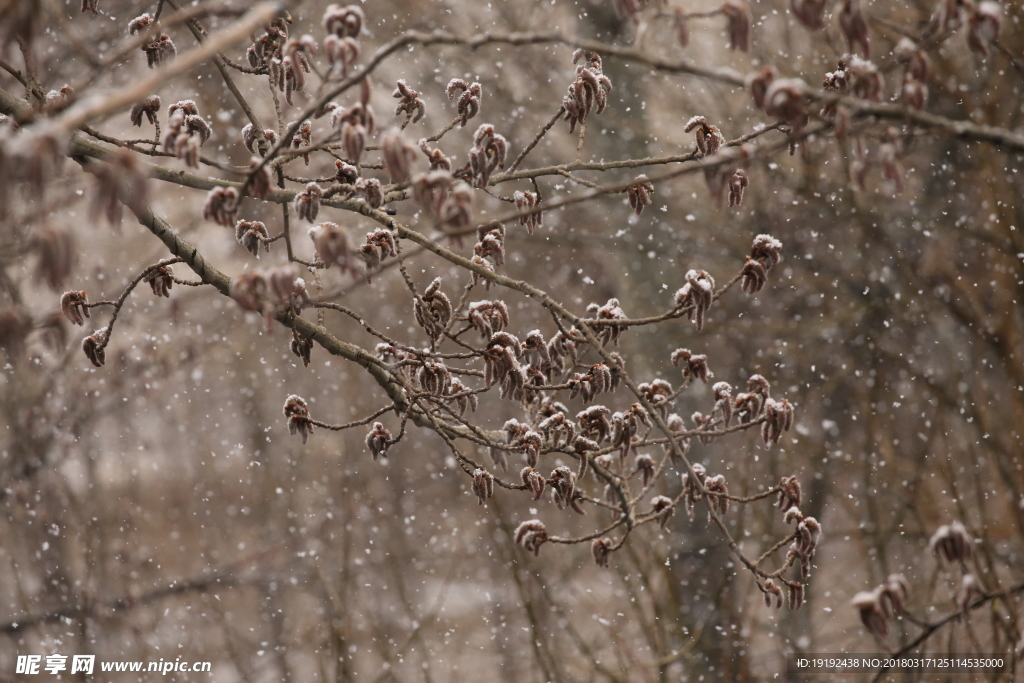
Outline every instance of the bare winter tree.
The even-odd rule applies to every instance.
[[[495,622],[488,634],[463,636],[511,680],[769,678],[786,665],[775,652],[944,652],[1000,654],[1009,681],[1019,652],[1023,502],[1020,447],[1020,268],[1022,113],[1019,8],[993,2],[727,1],[711,10],[668,1],[594,0],[581,15],[561,3],[409,10],[405,5],[273,4],[0,0],[0,241],[0,342],[6,355],[3,458],[7,660],[29,651],[97,652],[109,659],[160,659],[189,632],[197,641],[187,658],[212,660],[226,680],[258,679],[266,656],[274,679],[447,678],[479,661],[443,653],[462,611]],[[915,559],[928,546],[936,559],[926,571]],[[454,560],[488,555],[468,569]]]

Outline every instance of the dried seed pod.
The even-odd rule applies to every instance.
[[[168,111],[168,118],[171,118],[180,111],[185,117],[189,116],[198,115],[198,107],[194,100],[186,99],[177,102],[169,106]]]
[[[634,180],[634,184],[627,188],[626,191],[630,207],[634,210],[635,215],[638,217],[643,213],[644,208],[652,203],[652,196],[654,192],[653,184],[649,181],[646,175],[641,174]]]
[[[242,128],[241,132],[243,143],[246,148],[250,153],[254,154],[258,153],[256,130],[250,122]],[[269,138],[268,133],[272,133],[274,131],[264,131],[264,137]]]
[[[746,172],[741,169],[737,169],[729,181],[729,207],[738,206],[742,205],[744,190],[749,184],[749,178]]]
[[[314,426],[309,416],[309,411],[306,401],[297,395],[290,395],[286,400],[283,411],[287,421],[290,434],[299,434],[304,445],[307,441],[309,436],[314,430]]]
[[[893,54],[899,63],[905,65],[906,71],[913,79],[924,82],[928,79],[930,68],[927,56],[914,41],[907,37],[900,39],[893,49]]]
[[[290,344],[290,351],[302,360],[304,367],[308,367],[311,360],[311,353],[313,346],[313,340],[300,334],[297,330],[293,330],[293,335]]]
[[[861,98],[878,102],[882,101],[884,92],[884,80],[876,65],[868,61],[854,55],[849,58],[847,70],[852,83],[852,90],[854,95]]]
[[[767,234],[759,234],[754,239],[751,252],[751,257],[763,261],[767,270],[769,270],[775,265],[782,260],[781,251],[783,246],[782,242]]]
[[[74,90],[70,85],[65,85],[58,90],[51,90],[46,93],[44,108],[49,113],[58,113],[63,111],[69,107],[74,101]]]
[[[427,156],[430,166],[429,171],[435,171],[439,170],[446,171],[450,173],[452,169],[452,164],[450,159],[439,149],[430,149],[427,145],[427,139],[421,139],[418,144],[422,152]],[[447,184],[450,186],[450,182]]]
[[[943,557],[948,563],[963,562],[969,559],[973,553],[974,540],[959,521],[955,521],[950,524],[942,526],[934,533],[929,542],[929,546],[933,555],[937,557]]]
[[[757,108],[763,108],[768,87],[775,80],[775,73],[771,66],[765,65],[758,72],[747,75],[746,84],[751,94]]]
[[[647,454],[641,454],[636,456],[635,463],[635,472],[641,473],[642,486],[646,488],[654,477],[656,470],[656,466],[652,457]]]
[[[772,601],[772,596],[776,596],[776,609],[781,608],[783,603],[783,596],[782,589],[776,585],[773,579],[770,578],[765,580],[764,584],[760,587],[764,596],[766,606],[770,608]]]
[[[570,123],[570,133],[573,133],[577,125],[585,125],[590,114],[596,107],[596,113],[601,114],[607,105],[607,94],[612,88],[611,82],[603,72],[602,61],[599,54],[578,48],[573,55],[573,63],[584,62],[576,67],[576,80],[568,86],[568,92],[563,99],[564,119]]]
[[[440,397],[447,395],[451,390],[451,373],[441,360],[436,361],[424,360],[417,373],[416,378],[418,383],[425,393]]]
[[[203,208],[203,218],[211,220],[225,227],[234,227],[240,202],[240,196],[237,189],[233,187],[216,187],[208,193]]]
[[[694,463],[690,468],[694,476],[689,472],[683,472],[681,477],[686,510],[688,516],[692,519],[694,506],[697,501],[701,500],[703,496],[702,487],[706,477],[706,470],[702,464],[698,463]]]
[[[524,351],[526,359],[529,365],[541,371],[545,371],[550,364],[550,357],[545,340],[539,330],[531,330],[524,339]],[[505,323],[507,326],[507,308],[505,314]],[[500,302],[504,306],[503,302]]]
[[[714,394],[715,404],[712,414],[713,420],[720,420],[726,429],[730,426],[734,410],[731,385],[726,382],[718,382],[714,384],[712,389]]]
[[[454,401],[459,410],[459,415],[463,417],[468,409],[473,412],[477,410],[479,402],[476,393],[473,392],[457,378],[452,376],[448,393],[449,397],[449,401]]]
[[[421,296],[414,299],[414,311],[417,322],[427,333],[431,340],[436,342],[443,335],[449,324],[454,313],[452,305],[447,295],[440,291],[441,277],[434,279]]]
[[[928,87],[923,83],[914,79],[910,74],[906,74],[901,89],[901,98],[907,105],[919,111],[924,109],[926,105],[928,97]]]
[[[361,195],[369,206],[374,209],[379,209],[384,203],[385,198],[382,185],[379,180],[372,178],[359,178],[353,186],[356,194]]]
[[[551,442],[551,447],[557,449],[564,443],[567,447],[576,437],[576,429],[575,425],[566,415],[564,411],[558,411],[550,415],[540,422],[537,428],[542,435]]]
[[[492,497],[494,492],[494,477],[490,473],[483,469],[478,468],[472,473],[473,479],[472,490],[477,497],[480,505],[484,504],[486,500]]]
[[[622,20],[628,20],[635,24],[639,23],[638,14],[647,4],[647,0],[614,0],[614,4],[617,16]]]
[[[396,83],[397,87],[392,96],[400,100],[395,111],[395,115],[397,116],[404,112],[407,114],[407,123],[417,123],[425,114],[425,104],[419,97],[420,93],[408,86],[404,79],[399,79]]]
[[[60,302],[61,310],[64,316],[74,325],[84,325],[84,319],[90,317],[89,306],[87,295],[85,291],[67,291],[62,296]]]
[[[365,149],[366,137],[373,134],[375,127],[375,120],[372,109],[368,104],[357,103],[350,108],[336,110],[332,116],[332,126],[340,129],[343,147],[348,161],[358,165]]]
[[[599,444],[610,437],[612,431],[611,412],[607,407],[600,405],[596,405],[588,408],[578,413],[576,417],[581,429],[582,434],[589,438],[593,438]]]
[[[713,509],[720,515],[726,514],[729,509],[728,489],[724,475],[717,475],[712,477],[708,477],[705,482],[705,486],[707,498],[711,501]],[[712,519],[709,511],[709,521]]]
[[[716,155],[726,141],[717,127],[709,124],[704,116],[694,116],[687,123],[683,132],[695,132],[695,138],[698,152],[700,156]]]
[[[332,74],[336,73],[343,78],[347,77],[349,69],[359,58],[361,50],[357,41],[350,37],[339,37],[335,35],[328,35],[324,41],[324,50],[331,68]]]
[[[988,44],[997,42],[1001,30],[1002,16],[1002,11],[999,4],[990,0],[986,0],[971,9],[969,17],[968,45],[971,50],[986,58],[989,53]]]
[[[440,220],[453,185],[453,178],[447,170],[432,170],[428,173],[416,175],[412,183],[412,194],[415,200],[436,220]],[[470,194],[470,202],[472,198]]]
[[[538,520],[534,519],[522,523],[518,526],[514,534],[515,542],[523,547],[529,552],[539,555],[539,549],[548,539],[546,528],[544,524]]]
[[[711,415],[705,416],[701,411],[697,411],[692,414],[691,419],[694,424],[694,430],[700,432],[699,437],[702,444],[707,445],[714,442],[716,435],[711,432],[713,419]]]
[[[410,143],[404,139],[399,129],[393,128],[382,135],[380,145],[385,167],[391,177],[392,182],[396,184],[404,184],[410,182],[412,175],[412,169],[417,157],[416,148]]]
[[[878,587],[879,595],[879,601],[886,615],[900,616],[904,612],[906,603],[910,594],[910,584],[902,574],[890,574],[885,583]]]
[[[490,258],[496,266],[500,266],[504,265],[505,255],[504,238],[505,236],[503,227],[499,223],[496,228],[482,233],[478,242],[474,244],[474,254],[481,259]]]
[[[278,305],[288,306],[300,312],[303,307],[309,303],[309,298],[304,279],[296,276],[293,266],[289,264],[278,267],[268,271],[265,275],[267,285],[266,290],[273,302]]]
[[[263,299],[267,291],[267,282],[260,272],[248,272],[236,276],[232,281],[230,289],[230,295],[244,310],[263,313],[265,307]]]
[[[457,111],[460,118],[460,127],[465,127],[470,119],[474,118],[480,110],[480,102],[482,95],[482,89],[480,84],[475,82],[470,85],[462,79],[453,78],[446,87],[446,93],[449,100],[455,100],[458,94]]]
[[[804,518],[803,514],[797,507],[793,506],[786,510],[784,514],[783,520],[786,524],[790,524],[794,522],[800,523]]]
[[[312,223],[316,220],[318,213],[323,192],[317,183],[312,182],[307,184],[304,192],[298,193],[293,201],[293,205],[298,216]]]
[[[30,244],[31,249],[37,253],[38,258],[34,272],[35,279],[44,282],[52,291],[59,291],[74,269],[78,252],[74,235],[71,231],[48,229],[42,229],[32,237]]]
[[[852,605],[858,610],[861,621],[868,631],[879,636],[885,636],[888,632],[888,619],[881,603],[881,592],[877,588],[871,592],[863,591],[855,595],[851,601]]]
[[[506,442],[510,444],[514,444],[526,434],[529,430],[529,425],[520,423],[517,419],[511,417],[503,426],[503,430],[506,434]]]
[[[742,290],[749,293],[754,293],[760,291],[766,283],[767,279],[767,271],[763,263],[748,256],[742,272],[741,285]]]
[[[367,280],[370,283],[370,273],[379,266],[383,259],[389,256],[396,256],[399,252],[398,244],[394,236],[388,229],[378,229],[366,234],[366,243],[359,249],[358,254],[364,261]]]
[[[813,557],[822,534],[822,530],[820,525],[814,517],[805,517],[798,522],[796,530],[799,535],[797,542],[800,555],[803,560],[807,563]]]
[[[354,185],[359,176],[359,170],[355,166],[346,163],[340,160],[335,160],[336,171],[335,176],[336,182],[345,185]]]
[[[169,298],[169,292],[173,286],[174,281],[173,277],[173,273],[169,265],[162,265],[149,271],[143,279],[152,289],[154,295],[162,297]]]
[[[146,54],[149,68],[154,68],[176,56],[176,47],[168,34],[154,34],[152,38],[141,46],[141,50]],[[147,13],[129,23],[129,31],[134,34],[149,26],[151,22]],[[133,24],[137,28],[132,31]]]
[[[517,359],[517,351],[516,347],[508,346],[495,341],[493,337],[483,355],[485,366],[485,386],[489,387],[495,384],[503,384],[510,373],[519,373],[520,369]],[[505,333],[496,333],[496,337]]]
[[[131,123],[137,127],[141,127],[143,115],[151,124],[158,125],[158,120],[157,113],[161,107],[161,101],[159,96],[152,95],[134,105],[130,112],[130,117]]]
[[[467,319],[470,325],[479,332],[483,338],[490,339],[494,334],[506,328],[509,324],[509,314],[506,304],[502,301],[485,301],[472,302],[467,309]],[[528,335],[527,344],[531,343]]]
[[[249,194],[254,197],[260,199],[265,199],[273,193],[273,188],[270,165],[261,165],[261,161],[259,157],[252,157],[249,166],[252,175],[250,176],[248,188]]]
[[[110,338],[110,327],[103,327],[83,339],[82,346],[83,351],[92,364],[97,367],[102,367],[105,362],[105,350]]]
[[[293,104],[292,93],[304,91],[306,80],[306,75],[311,69],[308,57],[316,52],[316,43],[312,36],[305,35],[298,39],[289,39],[277,49],[275,58],[271,59],[272,75],[271,81],[277,88],[285,93],[286,101],[289,105]]]
[[[842,93],[847,91],[852,79],[846,58],[839,59],[837,69],[834,71],[826,73],[822,83],[823,88],[829,91]]]
[[[200,146],[204,145],[212,135],[212,130],[208,123],[201,116],[195,115],[189,115],[185,117],[184,127],[188,134],[196,136],[199,140]]]
[[[96,186],[89,211],[94,218],[103,214],[111,225],[120,225],[123,207],[127,206],[139,214],[143,211],[148,200],[148,178],[139,163],[136,155],[125,149],[112,151],[104,164],[91,164],[86,168],[96,179]]]
[[[863,14],[860,0],[843,0],[839,15],[839,24],[851,53],[857,52],[859,47],[860,52],[865,59],[870,59],[870,37],[866,20]]]
[[[128,25],[128,30],[130,35],[134,35],[143,31],[154,23],[153,17],[149,13],[145,13],[130,21]]]
[[[773,444],[777,444],[783,432],[789,430],[792,425],[794,412],[793,407],[787,399],[777,401],[768,397],[764,402],[764,410],[765,420],[762,424],[762,439],[765,445],[769,447]]]
[[[465,182],[455,185],[440,206],[439,218],[446,227],[457,229],[469,226],[473,221],[472,213],[473,195],[472,187]]]
[[[553,336],[547,345],[547,351],[550,362],[546,370],[549,377],[556,373],[561,373],[565,368],[567,362],[570,367],[576,363],[578,355],[577,351],[585,342],[583,335],[573,328],[568,337],[560,331]]]
[[[798,610],[803,605],[805,597],[805,589],[802,583],[794,581],[794,582],[787,582],[788,594],[788,608],[791,610]]]
[[[573,499],[576,492],[575,482],[576,480],[575,474],[566,466],[561,466],[554,469],[550,475],[548,483],[551,487],[553,492],[553,499],[558,507],[562,509],[568,505]]]
[[[169,118],[166,130],[161,144],[165,152],[173,153],[176,157],[184,160],[188,166],[197,168],[199,161],[199,150],[200,144],[198,138],[189,134],[185,127],[186,114],[178,110]]]
[[[642,383],[637,387],[647,401],[657,408],[663,417],[667,419],[669,406],[672,400],[673,389],[670,383],[660,378],[648,383]]]
[[[531,466],[527,466],[521,470],[520,475],[523,482],[526,487],[534,493],[534,500],[539,500],[543,493],[546,483],[542,475]]]
[[[969,617],[972,602],[977,598],[985,595],[973,573],[967,573],[962,577],[960,593],[957,598],[957,602],[962,614],[966,617]]]
[[[498,168],[503,168],[507,157],[507,141],[502,135],[495,133],[493,125],[484,124],[477,128],[474,138],[474,144],[469,153],[470,170],[475,186],[482,188],[486,187],[493,172]]]
[[[799,79],[773,79],[766,89],[763,100],[763,108],[767,114],[789,125],[797,130],[804,126],[808,118],[806,94],[808,90],[806,83]]]
[[[820,29],[824,27],[824,15],[826,4],[826,0],[791,0],[791,11],[796,18],[809,29],[816,30]]]
[[[388,458],[388,449],[393,443],[391,433],[384,426],[382,422],[374,422],[372,427],[365,440],[367,447],[370,451],[375,462],[380,457]]]
[[[780,480],[777,504],[778,509],[783,510],[788,510],[794,507],[799,507],[802,501],[802,489],[796,475],[788,477],[784,477]]]
[[[694,322],[698,330],[702,330],[706,313],[713,301],[715,281],[705,270],[698,271],[691,269],[686,274],[685,278],[688,282],[676,292],[675,299],[676,309],[683,309],[688,319]]]
[[[517,210],[521,213],[533,210],[539,204],[539,197],[537,193],[526,191],[516,191],[513,195],[513,199]],[[542,212],[539,211],[519,216],[519,224],[527,228],[528,234],[533,235],[536,229],[542,225],[543,220],[543,216]]]
[[[250,253],[258,259],[261,245],[269,252],[269,244],[265,241],[269,239],[269,234],[264,223],[257,221],[251,221],[239,220],[235,226],[235,233],[236,241],[240,244]]]
[[[670,520],[674,515],[676,508],[671,498],[659,495],[652,499],[652,510],[655,515],[660,528],[664,529]]]
[[[324,268],[329,268],[333,265],[337,265],[342,272],[355,272],[356,268],[354,255],[349,242],[347,231],[332,222],[323,222],[310,228],[309,233],[317,254]]]
[[[728,21],[727,30],[729,37],[729,49],[738,50],[748,53],[750,48],[751,14],[748,4],[743,0],[726,0],[721,9]]]
[[[327,7],[322,19],[323,25],[327,33],[342,37],[358,38],[365,22],[365,15],[362,9],[357,5],[348,5],[343,7],[337,4],[332,4]]]
[[[613,543],[609,538],[601,538],[593,540],[592,547],[592,553],[596,564],[600,567],[607,567],[609,557]]]
[[[597,443],[582,436],[576,436],[573,441],[573,450],[579,457],[579,468],[576,474],[578,480],[585,476],[588,470],[588,454],[598,451],[600,447]]]
[[[611,417],[612,431],[610,440],[612,446],[620,449],[620,460],[624,460],[629,453],[635,449],[633,439],[638,433],[641,425],[651,426],[649,415],[640,403],[634,403],[627,411],[614,413]]]

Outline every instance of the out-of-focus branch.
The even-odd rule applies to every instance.
[[[946,625],[965,617],[964,611],[959,610],[950,614],[936,622],[926,623],[922,632],[916,637],[904,646],[889,656],[898,657],[913,651]],[[1024,582],[1005,590],[984,595],[970,604],[967,610],[972,611],[992,602],[1024,592]],[[873,683],[879,681],[891,668],[887,666],[883,666],[877,671],[872,679]]]
[[[214,35],[205,43],[183,54],[130,85],[110,93],[84,98],[56,118],[56,122],[67,130],[74,130],[91,120],[133,104],[172,78],[187,71],[209,59],[227,46],[246,39],[253,30],[262,25],[270,22],[279,10],[274,3],[262,3],[251,10],[225,30]]]
[[[192,593],[204,593],[213,590],[266,585],[271,579],[255,578],[242,578],[233,573],[225,573],[178,582],[156,589],[138,596],[124,596],[111,600],[81,604],[39,614],[27,614],[0,625],[0,634],[13,635],[34,627],[62,622],[66,620],[92,617],[102,615],[107,616],[113,613],[149,605],[165,598]]]

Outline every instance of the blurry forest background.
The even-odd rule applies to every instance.
[[[928,539],[939,526],[960,519],[978,541],[971,567],[987,593],[1024,581],[1024,307],[1024,186],[1019,151],[897,123],[870,128],[865,144],[899,140],[902,191],[876,167],[860,190],[850,177],[851,140],[825,135],[750,164],[751,183],[739,208],[712,199],[699,172],[655,185],[654,203],[637,219],[619,194],[548,212],[535,236],[511,227],[505,272],[552,292],[577,312],[616,296],[631,317],[662,312],[691,267],[728,281],[760,232],[781,239],[784,259],[757,296],[732,292],[711,308],[703,332],[684,320],[630,330],[618,347],[635,378],[680,380],[668,356],[681,345],[707,355],[716,377],[740,385],[759,372],[796,405],[795,429],[769,451],[754,432],[691,447],[690,459],[726,476],[734,493],[753,494],[794,473],[804,482],[804,510],[825,526],[802,610],[771,610],[699,507],[694,517],[639,528],[604,569],[594,564],[588,544],[545,547],[537,558],[511,541],[517,523],[536,516],[568,534],[594,525],[519,492],[500,490],[482,507],[440,437],[416,427],[379,462],[370,458],[362,430],[314,432],[306,445],[289,433],[280,407],[289,394],[302,395],[316,418],[341,424],[385,404],[384,394],[362,369],[316,349],[308,369],[287,349],[291,334],[206,288],[174,287],[168,301],[139,287],[122,310],[103,368],[94,369],[80,351],[79,332],[60,320],[58,301],[64,289],[88,290],[91,300],[113,299],[141,269],[169,254],[130,214],[118,229],[89,213],[95,179],[69,159],[47,179],[44,194],[12,193],[0,231],[0,316],[29,312],[34,332],[0,330],[0,679],[13,680],[16,654],[95,654],[102,660],[210,659],[216,681],[571,681],[770,680],[786,678],[784,653],[896,651],[920,631],[904,618],[877,640],[863,628],[850,598],[901,572],[913,586],[908,611],[927,621],[956,612],[960,577],[928,553]],[[811,32],[794,20],[784,0],[750,0],[753,24],[750,54],[729,50],[722,18],[690,21],[690,45],[679,47],[671,20],[619,18],[611,0],[379,0],[365,5],[364,56],[405,30],[446,30],[466,36],[492,31],[550,31],[747,74],[767,64],[816,88],[846,50],[831,10],[825,31]],[[391,126],[396,78],[421,91],[427,116],[408,130],[412,141],[443,128],[455,113],[443,90],[453,76],[483,85],[481,115],[437,144],[463,160],[478,122],[494,122],[516,155],[556,110],[574,73],[570,45],[410,47],[375,70],[373,100],[381,130]],[[754,107],[746,89],[605,56],[605,70],[614,84],[606,111],[589,122],[583,159],[630,159],[689,152],[694,146],[684,122],[702,114],[731,140],[773,121]],[[1001,50],[984,57],[968,50],[963,30],[931,51],[928,112],[1022,131],[1022,73]],[[81,48],[101,54],[127,37],[126,24],[156,2],[99,0],[100,15],[80,14],[77,0],[51,0],[69,25],[48,24],[35,46],[45,89],[82,82],[91,67]],[[193,98],[214,131],[202,154],[244,167],[243,115],[208,62],[160,87],[163,104]],[[229,230],[202,219],[203,191],[150,181],[152,207],[230,275],[255,266]],[[417,329],[405,284],[394,268],[364,285],[325,270],[324,287],[379,329],[413,338]],[[948,625],[926,645],[934,651],[1012,653],[1020,636],[1018,594]],[[903,34],[926,25],[939,2],[874,0],[863,3],[881,64]],[[739,507],[725,517],[736,538],[753,546],[788,533],[780,515],[768,505]],[[57,233],[73,234],[78,260],[67,281],[47,283],[37,246]],[[572,160],[578,139],[560,122],[530,156],[531,167]],[[143,53],[134,50],[88,85],[91,93],[120,87],[148,72]],[[513,291],[505,296],[520,330],[556,331],[548,314]],[[422,286],[440,274],[455,292],[465,277],[429,253],[410,259],[410,271]],[[276,120],[264,77],[233,75],[263,122]],[[1001,42],[1012,55],[1024,55],[1021,5],[1005,2]],[[320,34],[325,1],[291,5],[293,35]],[[371,349],[376,342],[348,317],[326,312],[337,336]],[[109,136],[142,138],[124,110],[90,125]],[[476,420],[494,430],[517,413],[514,402],[483,405]],[[711,387],[696,383],[678,402],[682,416],[709,404]],[[547,177],[540,184],[554,199],[582,190],[567,179]],[[632,180],[635,170],[578,173],[600,184]],[[361,232],[375,226],[353,213],[328,216]],[[508,205],[477,197],[477,216],[502,214]],[[195,42],[180,24],[171,31],[180,55]],[[250,206],[249,217],[277,225],[279,213]],[[26,89],[2,71],[0,87],[21,98]],[[232,22],[230,15],[203,18],[212,33]],[[313,258],[302,226],[295,241],[300,254]],[[671,6],[703,12],[706,3],[675,0]],[[21,69],[21,53],[12,46],[2,59]],[[224,52],[244,63],[245,40]],[[680,480],[673,476],[659,486],[675,496]],[[279,243],[260,263],[285,259]],[[408,202],[396,205],[400,219],[416,209]]]

